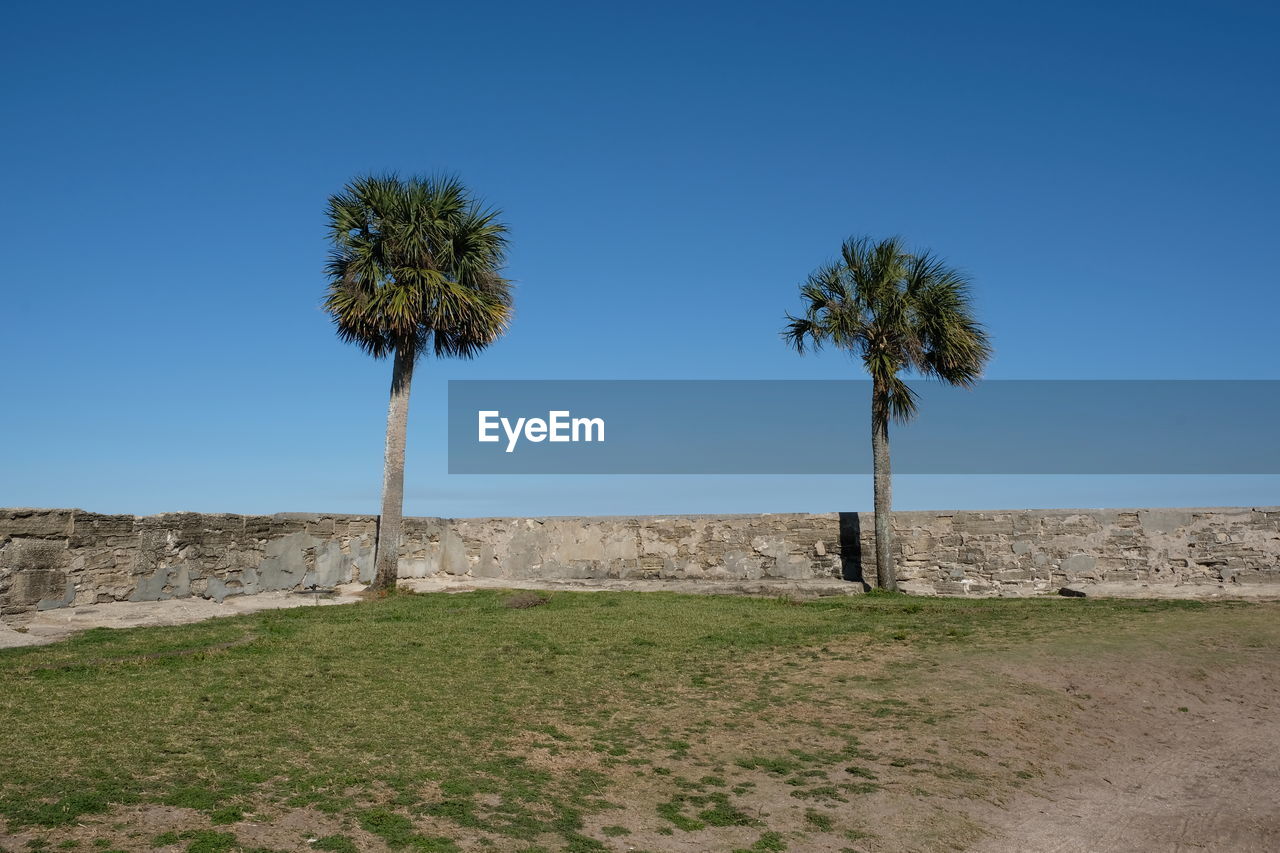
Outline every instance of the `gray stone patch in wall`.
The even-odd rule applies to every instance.
[[[537,577],[542,563],[537,549],[540,543],[540,537],[526,526],[522,526],[513,531],[506,543],[505,568],[510,577],[517,578]]]
[[[341,542],[335,538],[316,546],[315,557],[314,580],[304,584],[315,583],[322,587],[330,588],[348,582],[351,577],[355,557],[349,550],[344,551]]]
[[[307,572],[305,553],[306,549],[317,543],[314,538],[303,532],[295,532],[270,540],[264,550],[264,557],[258,568],[258,584],[260,590],[274,590],[291,589],[301,585]]]
[[[503,568],[497,558],[496,551],[492,545],[485,543],[480,546],[479,553],[475,564],[471,566],[471,574],[478,578],[492,578],[501,577],[503,573]]]
[[[441,568],[447,573],[455,576],[466,575],[470,570],[470,565],[467,558],[465,544],[455,531],[446,529],[441,535]]]
[[[1138,510],[1138,524],[1145,534],[1171,533],[1192,523],[1197,515],[1187,510]]]
[[[167,569],[158,569],[153,573],[139,577],[129,599],[134,602],[159,600],[167,579]]]
[[[1095,570],[1097,563],[1096,558],[1090,555],[1081,553],[1077,553],[1070,556],[1063,560],[1060,566],[1061,571],[1070,575],[1080,575],[1090,573]]]
[[[398,561],[397,568],[397,578],[424,578],[436,574],[434,561],[424,556],[410,557],[401,556]]]
[[[760,579],[764,574],[759,559],[752,554],[742,551],[729,551],[724,553],[722,560],[723,567],[730,579],[740,579],[753,580]]]
[[[564,562],[556,560],[541,564],[540,576],[553,579],[579,579],[589,577],[589,571],[583,562]]]
[[[757,536],[752,539],[751,544],[754,551],[772,559],[763,566],[763,575],[793,578],[798,576],[799,567],[791,559],[793,548],[785,536],[769,537]]]
[[[176,566],[170,574],[170,578],[169,583],[171,588],[167,595],[176,598],[188,597],[190,594],[190,569],[186,563]]]
[[[776,559],[773,576],[791,579],[800,579],[812,577],[814,573],[809,560],[800,555],[790,554]]]
[[[240,593],[241,589],[232,589],[222,580],[218,578],[208,578],[207,596],[220,604],[226,597]]]
[[[189,567],[184,563],[179,565],[161,567],[152,573],[139,577],[129,600],[135,602],[164,600],[189,596],[191,585]]]

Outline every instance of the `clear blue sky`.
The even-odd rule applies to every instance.
[[[851,510],[870,507],[868,477],[450,477],[444,472],[446,378],[857,378],[856,367],[837,355],[797,358],[776,337],[799,280],[852,233],[901,234],[969,270],[998,352],[988,374],[997,378],[1280,378],[1276,360],[1280,14],[1271,3],[509,3],[72,3],[11,6],[0,35],[4,93],[4,172],[0,433],[0,505],[73,506],[102,511],[376,511],[389,366],[338,342],[321,310],[324,200],[355,173],[453,171],[504,212],[513,232],[509,274],[519,281],[517,321],[510,335],[476,361],[421,364],[410,424],[406,511],[417,514],[461,515]],[[1280,477],[901,477],[895,489],[900,508],[1280,503]]]

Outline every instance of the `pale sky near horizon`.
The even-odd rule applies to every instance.
[[[454,172],[503,212],[513,239],[508,273],[519,282],[513,331],[474,362],[423,362],[411,405],[406,513],[451,516],[863,510],[871,506],[869,477],[448,476],[445,454],[446,379],[862,378],[857,366],[833,353],[799,359],[778,340],[783,312],[797,308],[796,285],[850,234],[901,234],[969,271],[996,349],[991,378],[1280,379],[1275,353],[1280,127],[1280,7],[1265,3],[654,3],[636,7],[581,3],[119,3],[14,5],[0,34],[5,79],[3,332],[0,336],[0,506],[74,506],[96,511],[377,512],[389,367],[338,341],[322,311],[325,198],[366,171]],[[894,486],[900,509],[1280,504],[1280,477],[904,476]]]

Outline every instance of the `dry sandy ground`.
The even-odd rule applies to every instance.
[[[283,608],[344,604],[360,601],[364,586],[353,584],[338,588],[333,596],[317,596],[284,592],[271,592],[228,598],[221,603],[199,598],[188,598],[149,602],[115,602],[41,611],[0,623],[0,648],[49,644],[91,628],[123,628],[187,624],[209,619]]]
[[[1248,637],[1186,637],[1192,648],[1142,654],[1130,660],[1121,648],[1102,651],[1085,666],[1038,657],[1009,672],[1076,698],[1077,709],[1062,734],[1060,763],[1066,770],[1037,792],[1017,795],[1001,809],[976,816],[992,833],[972,849],[977,853],[1099,853],[1103,851],[1217,851],[1243,853],[1280,851],[1280,663],[1275,653],[1280,613],[1270,608],[1261,615],[1272,623],[1260,629],[1272,642],[1251,643]]]

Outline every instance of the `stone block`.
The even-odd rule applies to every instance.
[[[71,556],[66,540],[55,539],[15,538],[0,548],[0,566],[16,572],[63,569],[69,565]]]
[[[1014,524],[1012,516],[992,516],[976,515],[971,517],[966,517],[955,524],[955,529],[963,533],[974,535],[1014,535]]]
[[[42,509],[16,509],[0,509],[0,539],[8,537],[28,537],[37,538],[66,537],[70,535],[76,510]]]
[[[1096,557],[1082,553],[1078,553],[1070,556],[1063,560],[1060,565],[1060,570],[1069,575],[1078,575],[1091,573],[1095,570],[1097,563]]]
[[[66,595],[68,583],[67,572],[56,569],[24,569],[14,573],[9,595],[12,603],[21,607],[36,607],[43,601],[62,601]]]
[[[73,520],[69,543],[74,547],[93,547],[109,539],[131,539],[135,536],[136,518],[131,515],[103,515],[88,513],[77,513]]]

